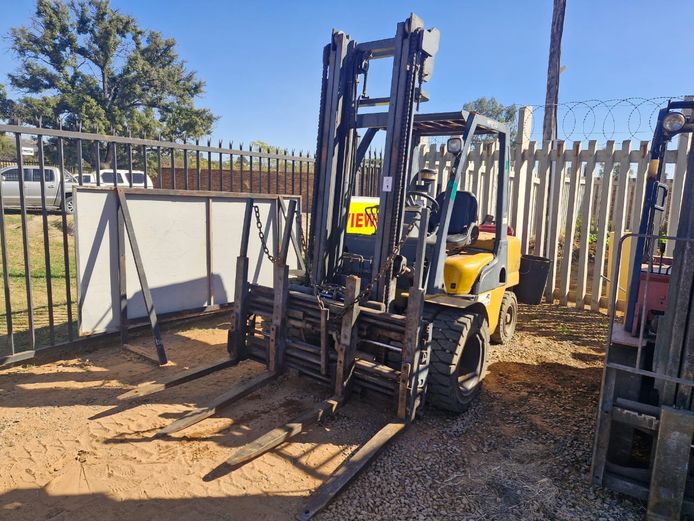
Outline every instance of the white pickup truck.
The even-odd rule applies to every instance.
[[[100,184],[105,186],[114,185],[114,179],[116,182],[117,186],[124,187],[145,188],[154,189],[154,183],[148,175],[147,178],[142,170],[133,170],[132,175],[128,169],[117,169],[117,179],[114,178],[113,170],[104,170],[100,171]],[[83,182],[86,184],[96,184],[96,171],[83,175]],[[131,183],[132,176],[132,185]],[[146,186],[145,184],[146,177]]]
[[[45,207],[50,210],[60,210],[64,208],[68,213],[72,213],[74,209],[72,197],[72,186],[77,184],[77,180],[69,172],[65,172],[65,200],[63,204],[60,184],[61,178],[60,168],[45,166],[44,174]],[[42,209],[41,188],[41,170],[36,166],[24,166],[24,204],[27,209]],[[17,166],[11,166],[0,169],[0,175],[2,179],[2,200],[4,208],[20,208],[19,173]]]

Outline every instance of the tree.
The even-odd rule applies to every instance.
[[[4,84],[0,83],[0,119],[5,119],[9,118],[13,110],[13,105],[12,101],[7,98],[6,88]]]
[[[12,160],[16,157],[15,150],[15,144],[11,137],[0,133],[0,160]],[[0,120],[8,117],[11,111],[12,106],[11,101],[7,98],[5,85],[0,84]]]
[[[183,136],[198,137],[209,133],[216,118],[209,109],[195,107],[194,101],[203,93],[204,84],[176,53],[174,38],[164,38],[159,32],[140,29],[135,19],[110,7],[109,0],[74,0],[68,4],[61,0],[37,0],[36,12],[29,26],[13,28],[10,33],[11,47],[20,63],[17,71],[9,75],[11,86],[26,95],[14,103],[14,116],[26,121],[37,122],[41,119],[44,126],[54,126],[59,118],[66,127],[78,127],[99,132],[131,133],[135,136],[153,137],[160,135],[174,140]]]
[[[515,135],[517,130],[516,125],[516,120],[518,109],[517,105],[504,105],[500,103],[493,97],[490,98],[482,97],[464,104],[463,109],[470,112],[475,112],[491,118],[501,122],[508,123],[511,129],[510,143],[515,142]]]

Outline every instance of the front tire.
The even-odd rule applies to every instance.
[[[514,292],[510,291],[505,291],[500,308],[499,318],[496,330],[491,336],[492,342],[496,344],[507,344],[512,338],[515,331],[517,322],[518,306],[517,298]]]
[[[489,333],[486,317],[481,312],[445,308],[435,310],[432,314],[433,332],[431,358],[429,369],[427,398],[434,407],[455,413],[462,413],[468,409],[480,392],[483,379],[486,375],[490,342]]]

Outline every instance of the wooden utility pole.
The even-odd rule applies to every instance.
[[[544,121],[543,124],[543,142],[554,140],[557,138],[557,109],[559,85],[561,54],[561,43],[563,31],[565,12],[566,0],[554,0],[548,65]]]

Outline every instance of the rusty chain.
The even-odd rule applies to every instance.
[[[256,221],[256,226],[258,231],[258,235],[265,255],[272,264],[277,264],[278,258],[271,254],[267,245],[266,238],[263,229],[262,221],[260,215],[260,210],[258,205],[254,205],[253,208]]]
[[[419,216],[410,222],[404,232],[400,240],[395,246],[383,263],[380,270],[350,303],[345,303],[344,308],[335,317],[340,319],[353,308],[355,304],[363,302],[371,293],[375,285],[382,280],[392,265],[396,257],[412,231],[420,220]],[[307,268],[306,273],[309,285],[313,288],[317,303],[320,309],[329,309],[320,295],[321,291],[331,290],[336,288],[321,284],[315,284],[310,281],[310,270],[308,264],[308,248],[305,238],[306,236],[303,230],[303,224],[299,221],[299,229],[301,240],[301,246],[307,261]],[[269,250],[263,228],[259,207],[255,204],[253,208],[259,237],[265,255],[271,263],[276,264],[279,259],[271,254]]]
[[[395,246],[383,263],[379,271],[370,281],[357,295],[351,302],[345,304],[344,308],[335,316],[340,319],[353,308],[355,304],[363,302],[371,293],[375,285],[382,280],[392,265],[396,257],[412,231],[420,220],[419,217],[412,220],[408,225],[400,240]],[[316,294],[320,307],[324,308],[325,304],[320,297],[320,290],[324,288],[327,289],[333,289],[323,285],[317,285],[313,288],[318,290]]]

